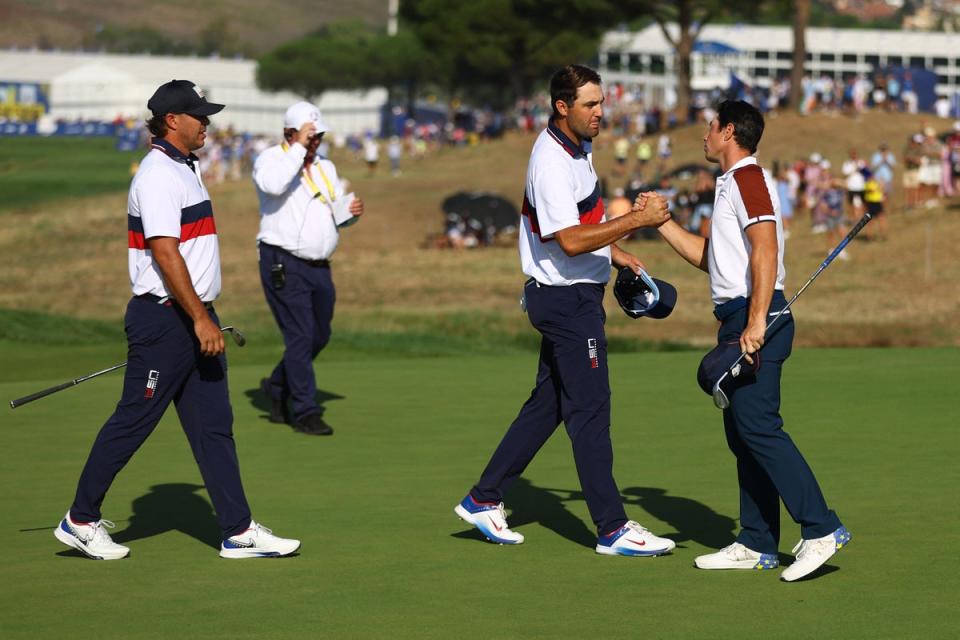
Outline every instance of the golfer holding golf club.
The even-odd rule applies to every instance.
[[[709,240],[688,232],[672,220],[659,227],[660,234],[687,262],[709,273],[715,316],[721,323],[718,335],[719,346],[705,358],[698,376],[707,393],[740,353],[747,353],[739,372],[725,379],[729,406],[722,411],[727,441],[737,460],[742,528],[734,543],[717,552],[697,557],[694,564],[701,569],[773,569],[779,566],[780,499],[801,529],[802,540],[794,549],[796,561],[782,572],[782,580],[793,581],[812,573],[850,540],[850,534],[826,503],[815,477],[783,426],[779,411],[781,368],[791,352],[794,333],[794,321],[788,310],[767,335],[767,322],[788,304],[784,296],[783,230],[777,191],[770,175],[758,165],[755,155],[765,125],[759,110],[741,100],[721,103],[703,138],[705,159],[718,163],[723,174],[718,178]]]
[[[221,287],[219,248],[211,203],[200,176],[194,151],[203,146],[210,117],[224,106],[209,102],[191,81],[174,80],[159,87],[147,104],[153,117],[146,123],[153,137],[150,150],[133,178],[128,199],[128,225],[129,269],[133,295],[127,307],[125,324],[128,340],[128,358],[122,395],[114,413],[101,428],[82,472],[73,504],[54,532],[57,539],[94,559],[121,559],[130,554],[127,547],[114,543],[106,530],[114,525],[101,517],[101,506],[112,481],[157,425],[170,403],[174,404],[200,470],[222,531],[221,557],[240,558],[289,555],[299,548],[300,541],[279,538],[252,520],[241,481],[232,428],[233,417],[228,395],[224,341],[213,303]]]

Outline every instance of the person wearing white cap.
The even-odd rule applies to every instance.
[[[333,430],[321,417],[322,409],[317,403],[313,360],[329,341],[335,301],[335,290],[331,275],[330,258],[338,245],[339,229],[355,222],[364,211],[363,202],[352,193],[347,193],[333,163],[315,153],[328,129],[317,106],[307,102],[298,102],[287,109],[284,120],[284,142],[262,152],[254,165],[253,178],[259,199],[261,222],[257,237],[261,280],[268,304],[284,337],[285,353],[268,378],[261,379],[261,389],[270,399],[270,421],[291,424],[298,431],[312,435],[331,435]]]

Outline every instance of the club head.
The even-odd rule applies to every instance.
[[[225,333],[229,333],[232,337],[237,346],[243,347],[246,343],[245,337],[242,332],[234,327],[230,326],[221,327],[221,331]]]
[[[716,407],[720,409],[727,409],[730,405],[729,398],[721,388],[719,382],[714,387],[712,393],[713,401]]]

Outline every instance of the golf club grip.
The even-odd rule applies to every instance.
[[[872,216],[868,211],[863,216],[840,243],[828,256],[822,264],[820,268],[825,268],[846,246],[863,228],[872,218]]]
[[[17,399],[10,401],[10,406],[13,409],[33,401],[47,396],[78,384],[78,380],[73,380],[51,387]]]

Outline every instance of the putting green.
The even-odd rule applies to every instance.
[[[104,516],[117,522],[114,538],[132,547],[131,559],[92,563],[57,543],[50,532],[70,503],[78,474],[97,430],[119,396],[120,375],[112,374],[2,415],[0,432],[3,532],[0,638],[60,638],[72,634],[137,638],[381,638],[738,637],[934,638],[954,636],[958,587],[958,412],[952,397],[960,369],[958,349],[798,350],[787,366],[783,410],[787,427],[815,470],[829,502],[853,533],[853,541],[815,579],[784,585],[776,572],[705,572],[692,569],[693,556],[731,541],[738,507],[733,459],[724,442],[719,413],[693,381],[699,352],[611,355],[616,476],[633,518],[679,543],[673,555],[657,558],[608,558],[593,553],[594,534],[578,485],[567,438],[560,428],[507,498],[511,526],[526,534],[527,543],[509,548],[485,543],[452,514],[526,396],[534,377],[535,355],[387,360],[321,357],[316,366],[328,421],[338,430],[332,438],[311,438],[267,422],[257,382],[269,365],[260,352],[231,350],[230,381],[242,471],[255,517],[280,534],[304,540],[298,558],[236,562],[217,558],[218,531],[190,451],[172,410],[117,479],[104,506]],[[42,348],[37,351],[9,342],[0,344],[6,362],[24,363],[0,384],[4,402],[124,357],[113,348]],[[798,529],[784,513],[783,554],[797,541]]]

